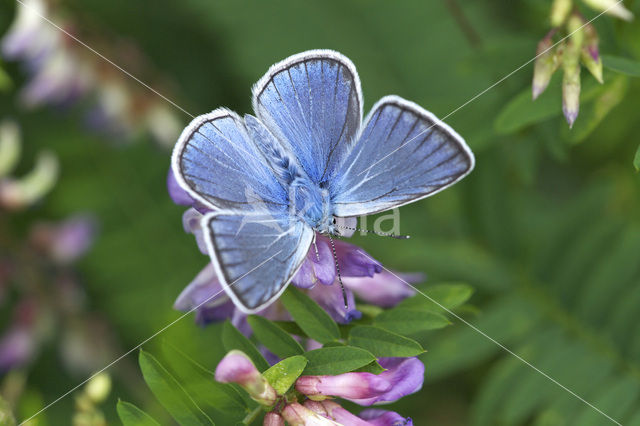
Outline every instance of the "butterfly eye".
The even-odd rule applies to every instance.
[[[333,224],[335,225],[337,222],[335,218],[333,218]]]

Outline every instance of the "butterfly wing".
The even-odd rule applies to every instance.
[[[267,306],[281,294],[301,265],[308,251],[314,237],[314,232],[300,221],[290,221],[288,217],[262,214],[241,215],[219,211],[210,213],[203,217],[202,224],[210,255],[224,289],[240,309],[247,313],[253,313]]]
[[[352,62],[341,54],[330,50],[313,50],[293,56],[273,66],[253,88],[253,107],[257,116],[269,129],[296,157],[308,176],[314,182],[321,183],[333,175],[350,142],[354,140],[360,126],[362,117],[362,96],[359,78]]]
[[[444,189],[460,180],[474,168],[474,157],[464,140],[452,129],[420,106],[396,96],[388,96],[381,99],[373,108],[366,120],[359,138],[344,157],[337,176],[330,182],[330,189],[334,203],[334,212],[337,216],[346,217],[376,213],[424,198]]]
[[[184,130],[177,143],[172,156],[172,167],[178,183],[195,199],[211,209],[216,210],[221,209],[243,211],[267,210],[284,211],[287,205],[287,193],[275,176],[269,162],[265,160],[264,154],[250,136],[242,118],[227,109],[221,108],[198,117]]]

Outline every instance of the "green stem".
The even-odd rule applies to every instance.
[[[261,406],[257,406],[254,410],[247,414],[247,416],[242,420],[242,424],[245,425],[249,425],[256,420],[256,419],[262,411],[263,411]]]

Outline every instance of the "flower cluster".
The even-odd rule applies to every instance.
[[[44,19],[49,19],[72,35],[76,26],[68,19],[50,15],[47,0],[27,0],[16,4],[16,16],[8,32],[1,41],[2,54],[6,59],[22,61],[30,78],[20,92],[21,103],[26,107],[45,105],[67,107],[81,99],[91,99],[92,106],[85,119],[89,126],[114,137],[131,138],[139,130],[146,130],[160,143],[165,146],[172,145],[183,126],[174,113],[161,99],[151,98],[127,77],[103,63],[103,59],[89,52]],[[144,58],[134,46],[122,43],[117,50],[110,52],[107,56],[124,52],[129,59],[133,58],[137,64],[144,64]],[[82,40],[88,40],[89,45],[93,44],[89,35],[83,35]]]
[[[83,317],[83,321],[77,321],[82,314],[85,301],[84,292],[70,266],[89,249],[94,238],[96,227],[94,218],[86,215],[76,215],[57,223],[38,222],[33,225],[24,244],[14,248],[16,256],[8,255],[0,258],[0,305],[9,302],[15,306],[11,322],[0,337],[0,372],[6,371],[25,366],[35,358],[40,348],[55,337],[58,321],[66,324],[61,346],[63,358],[71,369],[90,372],[101,360],[82,359],[94,349],[100,351],[100,322],[93,318]],[[91,343],[86,339],[94,333],[97,339]],[[12,292],[17,295],[17,300],[9,300]],[[15,283],[15,291],[10,292],[11,283]],[[77,351],[84,348],[84,354]]]
[[[103,319],[88,314],[85,310],[86,298],[83,287],[77,277],[72,264],[85,254],[93,244],[97,228],[96,220],[89,214],[76,214],[57,222],[38,221],[29,225],[24,233],[4,221],[9,221],[12,215],[6,213],[27,208],[40,201],[54,187],[57,180],[58,164],[54,155],[45,151],[38,156],[33,170],[22,176],[15,177],[11,175],[19,159],[22,146],[18,127],[13,121],[0,122],[0,214],[0,228],[9,231],[4,233],[0,250],[0,307],[13,306],[8,323],[0,335],[0,373],[27,367],[47,343],[56,340],[60,341],[61,358],[70,370],[84,372],[91,371],[106,361],[111,354],[111,338]],[[62,336],[58,335],[58,330],[64,330]]]
[[[344,324],[361,317],[361,312],[355,308],[355,295],[364,302],[384,307],[391,307],[414,294],[414,290],[403,282],[419,282],[422,278],[422,274],[394,274],[385,270],[380,263],[365,253],[361,248],[340,240],[334,241],[337,259],[348,302],[346,307],[339,282],[329,239],[317,233],[316,237],[317,255],[314,249],[310,251],[301,268],[292,280],[292,284],[306,291],[309,296],[325,309],[336,322]],[[231,300],[224,293],[213,266],[209,263],[182,292],[174,304],[175,309],[186,312],[195,309],[197,323],[202,325],[230,318],[235,326],[245,333],[249,333],[250,329],[246,324],[246,315],[236,308]],[[183,216],[183,224],[186,232],[194,234],[198,246],[203,255],[208,253],[199,219],[207,212],[206,208],[195,201],[178,185],[171,170],[167,179],[168,192],[176,204],[190,206]],[[290,319],[278,301],[258,313],[272,320],[285,320]]]
[[[603,83],[602,60],[599,53],[599,39],[595,28],[579,13],[572,0],[554,0],[551,11],[550,20],[552,29],[538,44],[532,87],[532,95],[534,100],[545,91],[553,75],[558,68],[562,67],[563,73],[562,89],[563,113],[570,127],[572,127],[579,113],[579,102],[581,86],[580,76],[581,64],[585,66],[598,82]],[[621,1],[615,0],[583,0],[584,3],[599,12],[605,12],[620,19],[629,20],[633,19],[633,14],[625,8]],[[561,42],[555,44],[554,39],[555,35],[566,36]]]
[[[250,397],[269,410],[264,420],[264,426],[284,425],[286,420],[291,426],[314,425],[392,426],[412,425],[411,419],[394,412],[378,409],[366,409],[357,416],[340,406],[334,399],[336,397],[351,401],[363,406],[392,402],[421,389],[424,375],[424,365],[416,358],[379,358],[379,364],[387,370],[378,375],[365,372],[353,372],[330,376],[299,376],[295,383],[295,388],[279,395],[269,382],[256,368],[249,358],[241,351],[230,351],[216,367],[215,380],[224,383],[236,383],[246,390]]]

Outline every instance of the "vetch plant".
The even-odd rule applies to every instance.
[[[562,88],[562,110],[568,124],[572,128],[579,113],[580,103],[581,81],[580,73],[582,64],[599,83],[603,84],[603,63],[599,48],[599,38],[596,30],[592,23],[584,18],[572,0],[554,0],[550,14],[551,30],[538,44],[536,60],[534,66],[532,89],[532,96],[535,101],[546,89],[555,71],[561,68],[563,73]],[[611,0],[584,0],[585,4],[597,11],[628,21],[633,20],[633,14],[625,8],[621,1]],[[554,37],[559,35],[563,38],[558,42],[554,42]]]
[[[292,287],[285,292],[276,305],[283,319],[273,320],[265,317],[262,313],[246,316],[240,325],[242,332],[228,320],[221,326],[220,339],[226,354],[215,366],[215,371],[209,370],[178,348],[166,344],[161,357],[157,358],[146,352],[140,353],[140,363],[144,378],[156,397],[180,424],[242,424],[285,425],[337,424],[342,425],[410,425],[411,420],[391,410],[375,408],[380,404],[389,404],[422,389],[425,367],[419,357],[425,350],[412,336],[445,327],[450,324],[443,307],[454,311],[463,306],[471,295],[469,287],[458,284],[441,284],[427,287],[423,289],[432,301],[421,296],[408,297],[391,308],[362,304],[362,316],[346,324],[337,322],[307,293]],[[131,419],[150,416],[129,403],[121,402],[118,410],[125,426],[132,425]],[[362,410],[347,410],[342,401],[347,401],[366,408]],[[186,405],[178,401],[190,401]]]

